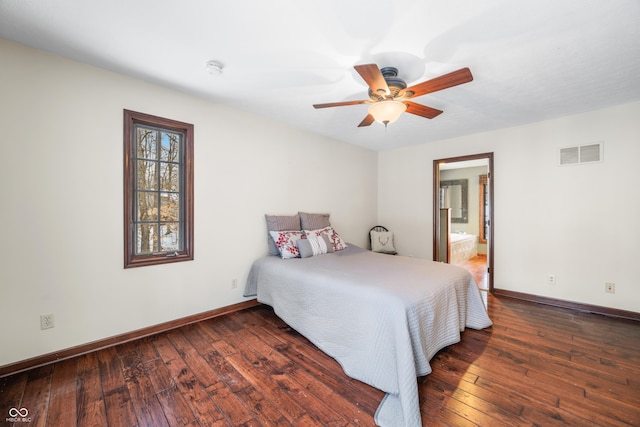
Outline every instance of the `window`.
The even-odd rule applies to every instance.
[[[191,260],[193,259],[193,125],[136,112],[124,110],[124,222],[125,268]]]

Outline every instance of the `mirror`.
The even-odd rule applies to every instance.
[[[440,181],[440,208],[450,208],[451,222],[454,223],[468,223],[468,179],[461,179],[459,180],[450,180]]]

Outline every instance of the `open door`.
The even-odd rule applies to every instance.
[[[494,273],[493,256],[494,251],[493,230],[494,225],[493,216],[493,152],[434,160],[433,173],[433,200],[433,261],[449,262],[469,269],[476,276],[479,286],[493,292],[494,283],[493,278]],[[443,210],[449,211],[448,216],[442,214]],[[442,224],[445,219],[450,224]]]

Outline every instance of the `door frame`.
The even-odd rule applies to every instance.
[[[494,239],[494,180],[495,180],[493,163],[494,157],[493,152],[484,153],[439,159],[433,160],[433,260],[437,261],[437,242],[440,226],[439,221],[440,215],[439,216],[440,164],[462,162],[471,160],[488,159],[489,189],[489,227],[487,239],[487,256],[488,282],[489,292],[493,294],[494,286],[494,277],[495,273],[494,264],[494,248],[495,244]]]

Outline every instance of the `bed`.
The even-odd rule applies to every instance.
[[[440,349],[460,341],[461,332],[465,327],[481,329],[492,325],[472,274],[461,268],[447,264],[399,256],[394,257],[372,252],[348,243],[346,249],[316,256],[286,259],[275,256],[265,256],[255,261],[250,269],[244,296],[257,296],[257,301],[271,306],[280,318],[340,363],[346,374],[381,390],[386,393],[375,414],[375,422],[381,426],[421,426],[417,377],[431,373],[429,361]]]

